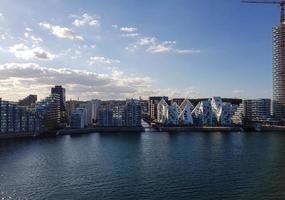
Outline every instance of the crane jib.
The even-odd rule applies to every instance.
[[[262,4],[279,4],[281,8],[280,15],[280,22],[281,24],[285,23],[285,0],[275,1],[255,1],[245,0],[240,1],[243,3],[247,3]]]

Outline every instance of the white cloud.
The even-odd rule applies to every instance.
[[[31,48],[22,43],[18,44],[16,44],[10,47],[9,50],[12,53],[18,58],[26,60],[38,59],[39,60],[53,60],[55,56],[49,52],[45,50],[40,47],[31,47]]]
[[[42,38],[31,35],[30,37],[33,42],[34,43],[38,43],[43,42]]]
[[[157,39],[154,37],[142,37],[144,38],[140,38],[138,42],[137,43],[137,44],[142,46],[147,45],[151,45],[156,43]]]
[[[165,41],[161,43],[159,43],[155,42],[155,43],[148,47],[146,51],[152,53],[160,53],[169,52],[173,50],[173,45],[176,44],[176,41]]]
[[[118,28],[118,25],[114,24],[111,26],[116,29]]]
[[[74,20],[72,24],[77,27],[86,26],[84,25],[95,26],[100,26],[100,18],[96,16],[95,15],[91,16],[86,13]]]
[[[114,59],[110,59],[100,56],[93,56],[95,57],[90,57],[89,59],[89,63],[90,65],[105,64],[109,65],[113,64],[117,64],[120,63],[120,60]]]
[[[92,44],[94,45],[90,45],[90,48],[94,49],[95,47],[96,49],[96,44]]]
[[[83,41],[84,39],[83,37],[75,34],[74,31],[66,27],[62,27],[49,24],[49,23],[42,22],[38,24],[40,25],[40,26],[50,31],[51,33],[59,38],[64,38],[74,40],[78,40]]]
[[[32,92],[38,94],[41,98],[48,94],[52,85],[63,85],[67,90],[68,98],[76,98],[79,96],[83,99],[101,98],[104,99],[121,99],[129,97],[135,97],[143,87],[149,87],[152,81],[150,77],[139,77],[132,75],[126,75],[119,71],[114,71],[110,74],[99,74],[83,70],[78,70],[63,68],[53,68],[43,67],[34,63],[8,63],[0,66],[0,93],[4,94],[2,97],[10,100],[11,99],[17,100],[31,93]]]
[[[31,39],[31,40],[33,44],[37,44],[43,42],[43,39],[39,37],[37,37],[33,35],[32,36],[29,32],[25,32],[24,34],[25,38],[30,39]]]
[[[131,27],[122,27],[121,26],[120,31],[130,33],[136,32],[137,30],[137,28]]]
[[[201,50],[191,49],[175,49],[175,52],[179,54],[186,54],[193,55],[191,54],[201,53]]]
[[[5,40],[10,37],[8,33],[6,32],[2,32],[4,33],[0,33],[0,36],[1,40]]]
[[[121,34],[122,37],[135,37],[139,36],[139,33],[128,33],[124,34]]]
[[[160,41],[155,37],[150,37],[142,36],[144,37],[139,37],[137,41],[133,43],[126,47],[126,49],[130,51],[134,51],[140,48],[144,48],[146,51],[147,52],[154,54],[163,53],[169,52],[179,54],[184,55],[188,54],[189,55],[202,52],[200,50],[192,49],[176,49],[175,46],[177,42],[175,41]]]
[[[28,32],[32,32],[33,30],[31,28],[27,27],[24,29]]]

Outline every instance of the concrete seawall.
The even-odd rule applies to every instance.
[[[30,133],[26,132],[24,133],[0,133],[0,140],[3,139],[7,139],[22,138],[32,138],[37,137],[40,135],[37,133]]]
[[[96,133],[119,133],[140,132],[144,132],[144,128],[142,127],[98,127],[94,128],[76,129],[63,129],[58,131],[57,134],[58,135],[70,135],[79,134]]]
[[[242,132],[243,130],[242,128],[238,127],[160,127],[156,129],[161,132],[182,132],[186,131],[193,132]]]

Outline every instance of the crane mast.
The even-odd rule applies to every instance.
[[[247,0],[243,0],[240,2],[245,3],[261,4],[275,4],[279,5],[281,10],[280,13],[280,22],[281,24],[285,22],[285,0],[275,1],[259,1]]]

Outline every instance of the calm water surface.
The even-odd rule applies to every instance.
[[[132,199],[136,200],[143,199],[173,199],[177,200],[184,199],[285,199],[285,134],[271,133],[262,134],[258,133],[182,133],[176,134],[147,132],[139,134],[92,134],[77,136],[64,136],[55,138],[8,141],[0,141],[0,199],[113,199]]]

